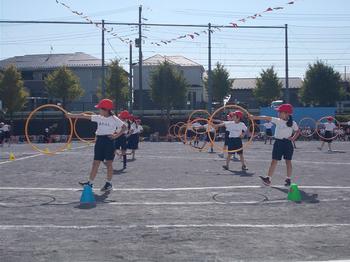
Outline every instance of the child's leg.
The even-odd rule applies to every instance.
[[[271,162],[268,172],[268,177],[270,177],[270,179],[273,175],[277,166],[278,162],[277,160],[273,159]]]
[[[135,150],[132,150],[132,158],[134,161],[135,157]]]
[[[328,147],[329,151],[332,151],[331,145],[332,144],[328,142]]]
[[[89,181],[92,182],[93,182],[97,174],[99,166],[100,166],[101,161],[97,160],[94,160],[93,163],[89,178]]]
[[[292,161],[290,160],[285,160],[286,164],[287,172],[287,177],[290,178],[291,178],[292,174]]]
[[[322,150],[325,143],[325,141],[322,141],[321,145],[319,149]]]
[[[239,154],[238,154],[240,158],[240,163],[241,161],[242,166],[245,166],[245,161],[243,153]]]
[[[126,168],[127,162],[126,150],[122,150],[123,162],[123,168]]]
[[[226,162],[226,167],[229,168],[230,158],[231,160],[232,153],[228,153],[227,155]]]
[[[113,162],[112,160],[108,160],[107,162],[106,160],[107,172],[107,181],[111,183],[113,175]]]

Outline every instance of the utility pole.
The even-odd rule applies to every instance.
[[[133,77],[132,64],[132,42],[130,42],[129,45],[129,111],[132,112],[133,110]]]
[[[143,80],[142,73],[143,62],[142,51],[142,5],[140,5],[139,8],[139,25],[138,23],[139,29],[139,40],[138,38],[139,44],[139,67],[139,106],[140,114],[142,117],[143,113],[143,95],[142,78]]]
[[[104,35],[105,29],[104,24],[104,20],[102,20],[102,78],[101,76],[102,82],[102,96],[104,99],[105,95],[105,39]]]
[[[208,26],[208,102],[207,109],[210,114],[212,111],[212,77],[211,60],[211,23],[209,23]]]
[[[288,55],[288,24],[285,24],[285,102],[288,103],[290,102],[289,85],[289,72]]]

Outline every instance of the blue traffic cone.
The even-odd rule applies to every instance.
[[[85,185],[83,189],[83,191],[80,200],[80,204],[84,204],[84,205],[88,204],[89,205],[95,205],[96,203],[92,188],[90,185]]]

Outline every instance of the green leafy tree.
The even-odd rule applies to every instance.
[[[80,85],[79,78],[69,69],[65,67],[61,67],[49,74],[45,80],[45,85],[47,90],[50,97],[60,99],[62,102],[63,107],[64,107],[71,102],[79,98],[83,95],[84,91]]]
[[[265,106],[265,105],[269,105],[272,101],[279,99],[281,97],[282,83],[280,82],[276,72],[275,73],[274,67],[272,67],[262,71],[260,75],[261,76],[256,79],[256,87],[253,91],[253,93],[259,104]]]
[[[341,82],[341,75],[337,72],[330,66],[321,61],[317,61],[315,64],[309,65],[304,78],[302,87],[299,94],[302,102],[308,105],[321,106],[334,106],[336,102],[341,99],[345,95],[345,91],[342,87]]]
[[[212,96],[213,102],[218,102],[222,104],[225,97],[226,97],[230,94],[233,81],[230,77],[228,71],[223,65],[218,62],[214,70],[212,70]],[[206,79],[205,82],[205,87],[208,92],[208,79]]]
[[[14,65],[10,65],[10,66],[6,68],[4,72],[0,78],[0,100],[2,101],[4,110],[7,113],[12,117],[13,113],[22,109],[25,105],[28,94],[24,87],[20,72],[19,73]]]
[[[165,61],[156,68],[152,73],[150,78],[151,96],[153,101],[159,106],[162,111],[166,110],[168,121],[170,118],[170,110],[174,108],[180,108],[186,104],[186,97],[187,89],[188,85],[183,75],[173,66],[169,62]]]
[[[106,83],[106,97],[112,99],[116,104],[118,109],[123,109],[127,107],[127,103],[129,99],[129,95],[128,76],[127,72],[120,66],[120,64],[119,60],[116,60],[112,61],[108,68]]]

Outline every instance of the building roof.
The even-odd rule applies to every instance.
[[[56,68],[64,66],[71,67],[99,67],[103,64],[101,60],[88,54],[81,52],[75,52],[77,53],[57,54],[39,54],[31,55],[17,56],[5,59],[0,61],[0,68],[4,68],[11,64],[15,65],[19,69],[49,69]]]
[[[146,66],[155,66],[160,64],[166,61],[172,64],[177,65],[184,67],[187,66],[192,67],[194,66],[198,67],[203,67],[203,66],[183,56],[163,56],[158,54],[143,60],[143,65]]]
[[[234,79],[231,89],[254,89],[256,86],[256,78],[236,78],[238,79]],[[289,88],[293,89],[297,89],[301,88],[302,84],[302,79],[298,77],[290,77],[289,80]],[[279,79],[283,86],[281,87],[284,88],[285,88],[285,78],[279,78]]]

